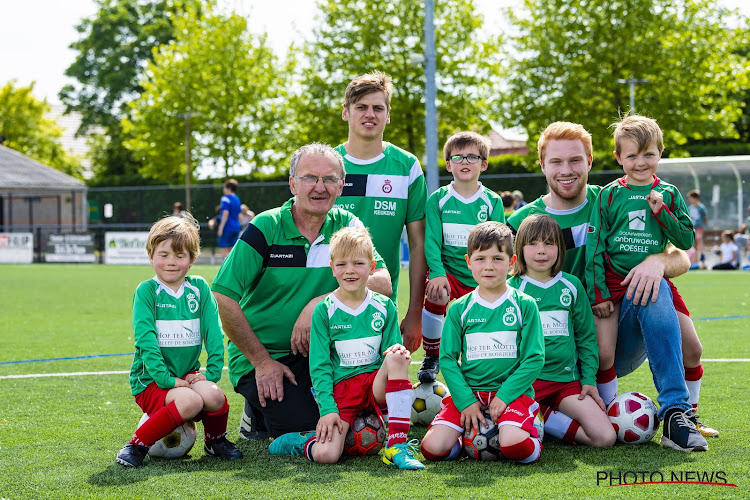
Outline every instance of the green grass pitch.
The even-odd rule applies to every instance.
[[[378,457],[343,459],[335,466],[314,465],[298,458],[268,456],[266,442],[239,442],[246,458],[231,463],[205,457],[200,441],[203,432],[199,423],[198,442],[188,458],[175,460],[152,459],[141,469],[126,469],[115,464],[114,455],[127,442],[141,414],[129,393],[127,373],[133,348],[130,327],[130,306],[135,285],[154,274],[145,266],[59,265],[0,265],[1,350],[0,355],[0,498],[418,498],[630,498],[638,495],[659,498],[747,497],[750,493],[748,416],[750,408],[750,272],[692,272],[676,281],[692,313],[704,350],[704,376],[700,410],[702,420],[721,431],[719,439],[710,439],[708,453],[685,454],[658,446],[659,432],[651,443],[635,447],[619,445],[607,450],[568,445],[547,438],[540,462],[529,466],[467,460],[427,465],[424,471],[391,471]],[[680,478],[696,481],[700,474],[722,473],[725,480],[738,486],[661,484],[610,487],[608,477],[630,471],[665,480]],[[621,381],[620,391],[638,390],[656,399],[649,369],[644,366]],[[242,399],[232,391],[226,375],[220,383],[232,404],[228,437],[237,442]],[[217,266],[197,266],[192,272],[213,280]],[[405,311],[408,283],[402,282],[400,311]],[[425,428],[414,427],[410,437],[422,438]],[[412,366],[411,379],[416,380],[417,366]],[[17,363],[52,358],[70,359]]]

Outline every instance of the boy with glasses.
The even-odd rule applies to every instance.
[[[427,203],[426,216],[425,254],[429,271],[422,317],[423,343],[425,358],[417,375],[421,382],[435,382],[439,368],[440,341],[447,305],[451,299],[456,299],[472,291],[477,285],[464,260],[467,250],[467,237],[472,228],[478,224],[490,220],[505,223],[502,200],[498,194],[482,185],[478,180],[481,172],[487,169],[487,158],[489,151],[489,141],[476,133],[467,131],[455,134],[448,139],[444,146],[446,170],[452,174],[454,179],[448,186],[443,186],[431,195]]]

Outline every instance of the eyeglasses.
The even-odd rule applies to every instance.
[[[474,164],[480,160],[486,160],[486,158],[480,155],[475,155],[453,155],[449,157],[450,161],[455,164],[462,164],[464,159],[470,164]]]
[[[337,185],[341,180],[341,178],[334,176],[327,176],[323,177],[313,176],[294,176],[294,178],[300,180],[303,185],[309,186],[313,186],[317,185],[320,179],[325,187],[331,187]]]

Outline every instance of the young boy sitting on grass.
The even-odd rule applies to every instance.
[[[491,220],[505,223],[502,200],[498,194],[482,185],[478,178],[488,167],[489,141],[478,134],[466,131],[455,134],[448,138],[444,146],[446,169],[454,178],[450,185],[442,187],[432,194],[427,202],[426,219],[425,254],[429,270],[422,318],[423,344],[425,357],[418,374],[420,382],[435,382],[439,369],[440,340],[447,305],[451,299],[457,299],[472,291],[477,286],[465,261],[467,235],[479,223]]]
[[[482,412],[488,408],[490,419],[498,424],[500,449],[504,458],[525,464],[539,460],[542,446],[534,424],[539,406],[534,399],[533,384],[544,366],[545,350],[539,311],[533,298],[507,285],[506,281],[513,254],[513,237],[509,228],[502,223],[490,221],[477,225],[468,235],[466,262],[478,286],[475,290],[454,302],[449,311],[443,331],[440,364],[451,395],[443,399],[441,410],[433,421],[421,444],[423,456],[432,461],[447,460],[458,457],[462,448],[462,434],[472,427],[479,430],[479,422],[487,423]]]
[[[187,211],[180,217],[168,216],[153,224],[147,239],[146,248],[156,276],[138,285],[133,300],[133,324],[135,352],[130,374],[131,393],[139,407],[150,417],[135,432],[130,442],[117,453],[116,462],[124,466],[135,467],[141,466],[150,446],[188,420],[203,421],[206,454],[224,459],[240,459],[243,455],[226,437],[229,408],[225,395],[216,383],[220,380],[224,362],[223,334],[220,326],[217,305],[208,284],[202,277],[186,275],[200,253],[197,221]],[[206,374],[201,374],[199,358],[203,347],[207,350]]]
[[[375,268],[374,247],[367,228],[352,228],[339,229],[332,237],[330,243],[331,266],[339,287],[315,307],[311,326],[310,349],[310,375],[321,415],[314,433],[286,433],[271,442],[269,454],[301,456],[318,463],[336,463],[343,453],[345,437],[357,414],[365,410],[382,416],[384,406],[389,414],[387,442],[383,460],[386,464],[403,469],[420,469],[425,468],[414,456],[411,442],[407,444],[413,389],[408,377],[410,353],[402,344],[396,308],[390,298],[367,289],[367,280]]]

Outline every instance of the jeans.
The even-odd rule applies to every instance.
[[[673,303],[673,296],[667,280],[661,279],[657,302],[650,302],[644,307],[624,297],[622,301],[619,321],[618,348],[615,365],[625,366],[629,360],[633,369],[633,360],[617,359],[617,355],[627,352],[638,357],[639,347],[645,346],[645,354],[648,358],[655,386],[658,393],[657,400],[659,405],[658,416],[661,420],[670,408],[690,409],[686,384],[681,346],[681,336],[679,323]],[[630,345],[636,337],[642,336],[642,346]],[[619,339],[626,340],[628,349],[620,348]],[[639,365],[643,359],[642,355],[635,366]]]

